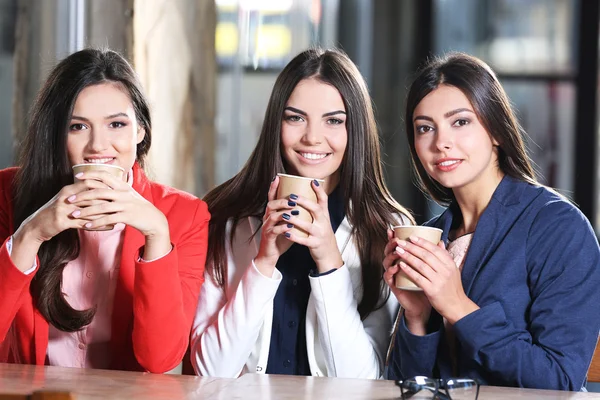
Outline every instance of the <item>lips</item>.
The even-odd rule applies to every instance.
[[[84,162],[86,163],[95,164],[108,164],[114,161],[115,159],[115,157],[104,157],[102,158],[84,158]]]
[[[459,159],[442,159],[434,163],[437,169],[443,172],[447,172],[451,171],[455,169],[461,164],[463,160]]]

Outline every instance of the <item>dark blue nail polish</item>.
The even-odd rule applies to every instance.
[[[288,232],[285,232],[284,235],[285,237],[290,238],[291,236],[292,235]]]
[[[293,207],[297,206],[296,205],[296,202],[290,201],[288,201],[288,206]]]
[[[292,224],[288,223],[287,226],[287,228],[292,228],[295,226]]]
[[[316,179],[314,180],[313,181],[315,185],[315,186],[319,187],[321,185],[319,183]]]
[[[299,215],[299,210],[293,210],[292,209],[291,214],[295,216]]]
[[[285,220],[289,220],[291,218],[289,214],[285,213],[284,214],[283,212],[282,217]]]
[[[299,197],[295,194],[290,194],[289,198],[292,200],[297,200],[298,198]]]

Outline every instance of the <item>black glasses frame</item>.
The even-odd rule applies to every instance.
[[[421,376],[410,378],[410,380],[415,380],[415,381],[419,378],[426,379],[435,383],[435,386],[431,399],[438,400],[452,400],[448,387],[449,382],[459,380],[463,381],[466,380],[470,381],[474,383],[476,388],[475,391],[475,396],[473,400],[477,400],[478,398],[480,386],[479,382],[477,380],[468,378],[458,378],[438,379]],[[400,387],[401,393],[401,399],[405,400],[409,399],[416,393],[409,392],[405,392],[403,385],[405,381],[403,380],[396,380],[396,385]]]

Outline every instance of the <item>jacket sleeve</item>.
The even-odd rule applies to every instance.
[[[232,254],[229,231],[227,228],[226,243],[229,276],[226,280],[225,286],[231,289],[227,291],[215,283],[208,273],[200,295],[192,332],[191,345],[191,362],[197,374],[203,376],[234,378],[239,376],[256,345],[264,320],[265,313],[272,304],[282,278],[281,274],[276,268],[272,277],[263,276],[251,261],[249,266],[236,266]],[[243,268],[243,273],[238,283],[232,281],[231,276],[239,268]]]
[[[375,310],[362,321],[357,308],[357,301],[354,295],[349,269],[345,265],[332,273],[315,277],[310,277],[311,289],[311,296],[315,305],[317,321],[317,334],[321,344],[327,370],[327,376],[333,377],[378,379],[383,375],[386,353],[392,330],[394,316],[397,312],[398,303],[394,296],[384,292],[385,296],[379,299],[381,307]]]
[[[405,379],[417,376],[426,376],[433,377],[435,368],[440,341],[443,336],[442,333],[441,323],[436,323],[437,329],[428,329],[429,333],[423,336],[414,335],[408,329],[403,314],[401,314],[398,328],[394,339],[394,344],[391,351],[388,374],[388,378],[394,380]],[[429,324],[434,325],[433,321],[439,319],[439,315],[435,315],[432,309],[432,317]]]
[[[528,330],[517,329],[507,317],[501,303],[497,302],[489,304],[459,320],[453,327],[466,356],[492,375],[495,381],[507,386],[578,391],[582,389],[597,340],[600,327],[600,253],[597,240],[588,221],[576,208],[562,201],[544,205],[532,224],[527,239],[527,264],[531,302],[528,312]]]
[[[197,375],[212,376],[224,378],[237,378],[240,374],[256,345],[264,319],[266,310],[272,306],[274,298],[282,278],[281,273],[276,269],[271,279],[260,273],[253,263],[245,269],[246,271],[229,299],[223,289],[214,283],[213,279],[207,275],[205,283],[202,287],[192,334],[191,360]]]
[[[173,244],[173,251],[156,261],[142,262],[136,253],[133,304],[133,347],[136,358],[142,367],[151,372],[159,373],[169,371],[180,363],[188,347],[190,331],[203,279],[207,247],[208,224],[210,216],[205,203],[199,200],[189,228]]]

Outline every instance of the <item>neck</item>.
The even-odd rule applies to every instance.
[[[504,176],[503,172],[499,170],[493,177],[483,184],[479,185],[468,185],[464,187],[452,190],[462,214],[462,221],[458,229],[457,236],[474,231],[481,216],[487,207],[496,189]]]
[[[339,183],[340,179],[340,175],[338,170],[335,173],[324,179],[323,188],[327,194],[328,195],[330,195],[335,189]]]

